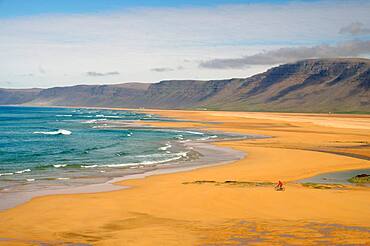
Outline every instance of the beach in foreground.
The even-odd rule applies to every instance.
[[[180,122],[148,122],[144,124],[163,127],[198,128],[235,133],[268,135],[272,138],[260,139],[250,139],[213,143],[219,146],[233,148],[247,153],[244,159],[227,165],[208,167],[190,171],[152,176],[142,179],[128,180],[118,183],[132,188],[116,191],[88,194],[54,195],[35,198],[29,202],[8,210],[0,212],[0,245],[38,245],[43,243],[61,245],[69,243],[93,245],[277,245],[281,244],[304,245],[324,245],[341,244],[368,245],[370,241],[370,188],[363,186],[326,186],[319,189],[313,185],[304,186],[295,181],[327,172],[370,168],[370,115],[334,115],[193,111],[150,110],[150,113],[185,120]],[[276,192],[270,183],[282,180],[286,185],[285,192]]]

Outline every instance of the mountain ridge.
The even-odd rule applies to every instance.
[[[0,89],[0,104],[16,104],[40,106],[82,106],[143,108],[176,109],[197,109],[247,111],[273,111],[296,112],[370,112],[370,60],[362,58],[339,58],[337,59],[311,59],[279,65],[259,74],[246,78],[238,78],[219,80],[167,80],[152,84],[146,83],[130,83],[107,85],[81,85],[43,89],[22,90]]]

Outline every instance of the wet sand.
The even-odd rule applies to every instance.
[[[322,173],[358,169],[370,168],[370,115],[332,115],[190,111],[173,111],[149,110],[154,114],[185,120],[192,122],[160,122],[138,123],[166,127],[197,128],[245,134],[258,134],[273,137],[264,139],[250,139],[213,143],[218,146],[231,148],[248,153],[244,159],[228,164],[175,173],[155,175],[140,179],[120,181],[119,185],[132,187],[128,189],[100,193],[52,195],[35,198],[29,202],[0,213],[0,244],[15,245],[78,243],[96,245],[276,245],[284,244],[315,245],[349,244],[364,245],[370,244],[370,187],[348,187],[321,190],[302,186],[294,181]],[[269,185],[257,185],[280,180],[287,184],[285,192],[277,192]]]
[[[181,144],[188,150],[196,151],[198,157],[186,161],[172,162],[162,164],[149,167],[130,169],[126,171],[117,171],[117,173],[111,175],[116,177],[112,178],[105,182],[75,186],[66,186],[59,188],[45,186],[42,190],[21,191],[13,192],[6,192],[0,193],[0,211],[14,207],[30,200],[33,198],[47,195],[66,194],[70,194],[93,193],[113,191],[129,188],[118,184],[121,181],[133,179],[142,179],[149,176],[186,171],[192,170],[208,166],[213,166],[225,164],[245,158],[245,152],[234,150],[235,149],[216,146],[211,144],[212,141],[207,142],[203,141],[192,141]]]

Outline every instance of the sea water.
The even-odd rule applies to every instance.
[[[17,107],[9,106],[0,106],[0,192],[9,192],[22,190],[63,187],[71,185],[82,185],[92,183],[102,182],[114,177],[137,170],[188,160],[191,155],[190,150],[182,147],[179,143],[194,140],[204,140],[218,137],[218,136],[201,132],[169,129],[157,129],[138,126],[132,123],[143,121],[169,121],[153,115],[128,111],[75,108]]]

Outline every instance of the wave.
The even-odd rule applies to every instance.
[[[159,148],[157,149],[160,150],[165,151],[172,147],[173,146],[169,143],[166,144],[166,145]]]
[[[17,174],[21,174],[27,172],[31,172],[31,169],[25,169],[23,170],[13,172],[1,173],[0,172],[0,176],[9,176]]]
[[[66,164],[54,164],[53,167],[58,168],[65,167],[68,165]]]
[[[62,129],[57,129],[59,130],[46,132],[39,131],[33,132],[33,134],[37,134],[52,135],[70,135],[73,133],[70,131]]]
[[[139,166],[152,165],[165,163],[178,160],[187,156],[188,152],[182,152],[173,154],[174,156],[174,157],[156,161],[144,161],[136,163],[128,163],[118,164],[114,164],[100,165],[103,167],[108,167],[112,168],[119,167],[124,167]],[[150,156],[149,154],[148,157]],[[153,156],[152,154],[151,156]]]
[[[174,161],[187,157],[188,152],[178,152],[180,153],[166,154],[159,154],[145,155],[135,156],[138,157],[157,157],[172,156],[171,158],[155,161],[145,161],[134,163],[111,164],[99,165],[93,164],[95,165],[81,165],[82,168],[89,168],[106,167],[111,168],[124,167],[143,166],[148,165],[152,165],[170,162],[170,161]]]
[[[214,135],[210,135],[212,136],[208,136],[203,138],[198,139],[198,140],[203,141],[211,139],[218,138],[218,136]]]
[[[95,123],[98,121],[95,119],[92,120],[82,121],[82,123],[89,124]]]
[[[108,124],[104,124],[100,125],[94,126],[92,127],[93,129],[100,128],[105,128],[109,127]]]
[[[183,132],[191,134],[200,135],[205,135],[205,133],[192,131],[183,131]]]
[[[94,119],[90,120],[82,121],[82,123],[89,124],[97,123],[99,121],[107,121],[107,119],[103,118],[101,119]]]
[[[127,163],[117,164],[107,164],[103,165],[95,164],[90,165],[70,164],[56,164],[44,166],[36,167],[36,169],[45,169],[53,167],[56,168],[93,168],[106,167],[110,168],[125,167],[132,167],[136,166],[138,167],[148,165],[154,165],[179,160],[188,156],[188,152],[184,152],[172,153],[166,150],[165,149],[166,153],[158,153],[147,155],[139,155],[135,156],[136,158],[147,159],[151,159],[155,158],[156,159],[161,158],[161,160],[149,160],[138,162]],[[0,176],[5,176],[19,174],[26,172],[30,172],[30,169],[27,169],[15,172],[1,173],[0,172]],[[172,147],[169,143],[162,147],[168,148]]]
[[[99,166],[95,164],[96,165],[81,165],[82,168],[94,168]]]
[[[33,169],[38,170],[45,170],[57,168],[66,168],[70,169],[81,168],[81,165],[79,164],[50,164],[46,165],[41,165],[33,167]]]
[[[31,172],[31,169],[27,169],[23,170],[14,172],[17,174],[21,174],[27,172]]]
[[[10,172],[6,173],[0,173],[0,176],[10,176],[15,174],[11,172]]]
[[[179,130],[169,129],[160,129],[159,131],[173,132],[180,133],[186,133],[196,135],[205,135],[205,133],[194,131]]]
[[[70,115],[56,115],[56,117],[72,117],[72,115],[68,114]]]

